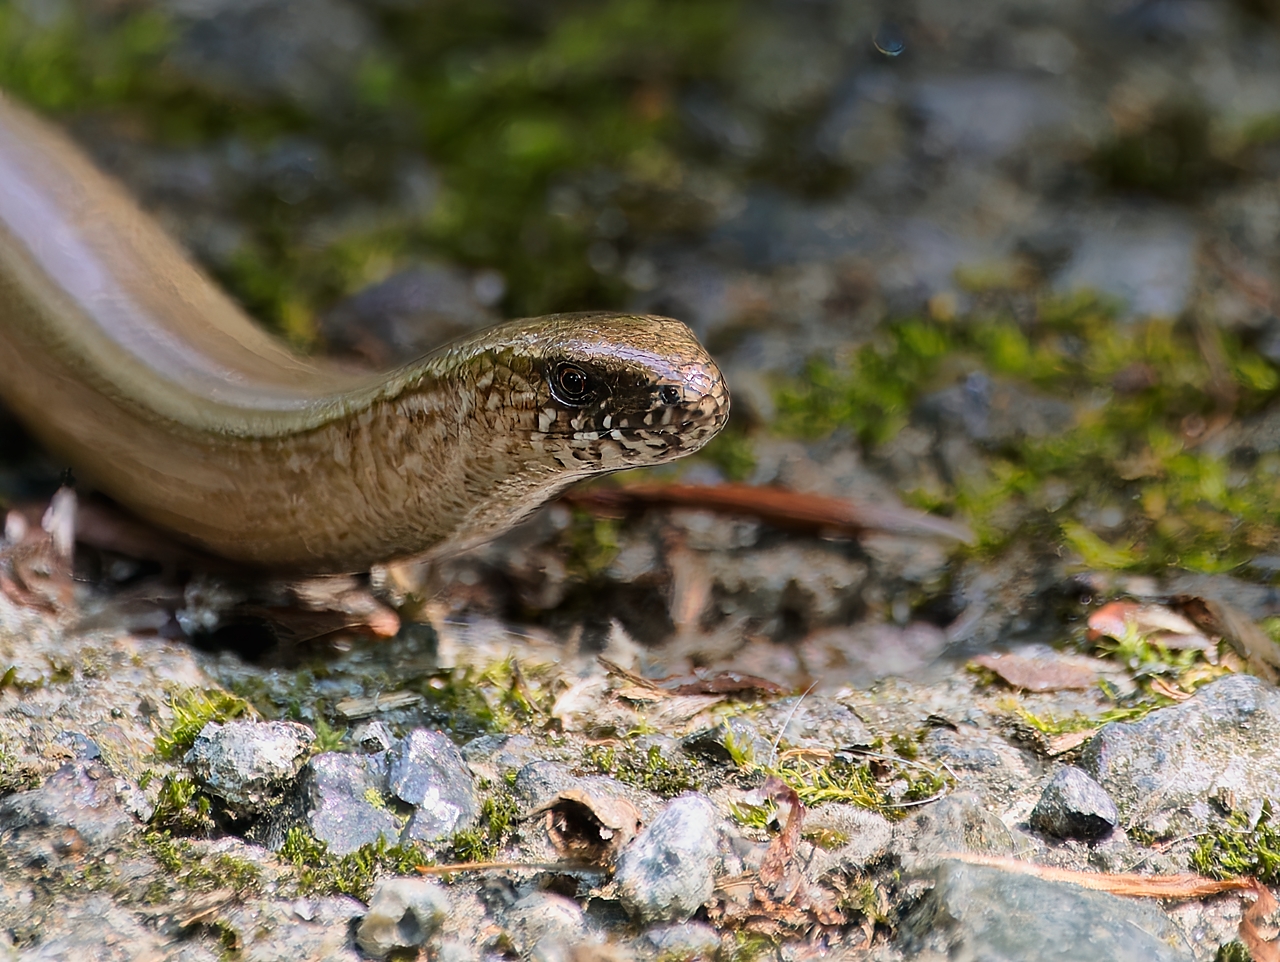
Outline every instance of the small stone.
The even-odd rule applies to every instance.
[[[809,812],[804,821],[804,832],[822,847],[815,851],[811,864],[811,875],[818,876],[835,869],[851,874],[864,870],[867,865],[884,855],[893,838],[893,825],[879,814],[851,804],[829,803],[820,806]]]
[[[316,838],[328,844],[330,852],[336,855],[350,854],[364,845],[376,843],[380,838],[394,845],[401,830],[401,823],[385,802],[386,782],[385,764],[380,757],[340,753],[324,753],[311,759],[304,768],[299,779],[299,792],[308,825]]]
[[[771,742],[761,734],[759,728],[753,721],[741,716],[731,716],[712,728],[701,729],[684,737],[681,742],[683,750],[692,756],[717,764],[736,764],[735,757],[762,763],[768,761],[772,748]]]
[[[589,937],[589,930],[585,914],[577,903],[567,897],[546,891],[535,891],[517,900],[503,914],[504,927],[522,956],[545,962],[555,962],[571,958],[566,948],[583,944]]]
[[[619,859],[615,878],[623,905],[642,921],[684,921],[710,899],[713,892],[723,833],[718,812],[709,798],[698,794],[687,794],[672,800],[623,852]]]
[[[1108,835],[1119,822],[1119,812],[1114,802],[1102,787],[1083,770],[1073,767],[1066,767],[1057,772],[1046,786],[1030,817],[1031,827],[1050,835],[1065,839],[1096,840]]]
[[[416,808],[405,831],[405,840],[430,842],[448,836],[473,824],[481,809],[472,774],[458,749],[448,737],[436,731],[417,728],[391,750],[388,773],[388,786],[397,797]]]
[[[1193,957],[1176,927],[1156,905],[985,866],[945,860],[935,871],[935,886],[904,922],[902,947],[910,958],[924,957],[1014,962],[1021,959],[1043,962],[1189,962]]]
[[[432,879],[390,878],[380,881],[374,889],[367,913],[357,928],[356,940],[362,950],[369,955],[380,959],[399,949],[411,949],[424,945],[431,936],[439,930],[451,911],[450,899],[444,887]]]
[[[395,737],[384,721],[374,719],[356,726],[351,737],[352,742],[363,752],[367,754],[376,754],[388,751],[394,743]]]
[[[98,745],[92,739],[80,732],[72,731],[65,731],[54,737],[54,743],[70,751],[73,759],[87,761],[100,758],[100,751]]]
[[[643,934],[642,940],[662,958],[711,958],[716,956],[720,947],[721,940],[713,927],[703,922],[689,921],[648,928]]]
[[[307,726],[290,722],[231,721],[225,724],[210,722],[204,726],[185,758],[197,780],[206,790],[224,800],[232,810],[242,815],[260,814],[286,789],[297,773],[315,736]]]

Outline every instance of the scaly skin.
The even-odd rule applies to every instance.
[[[386,560],[443,555],[493,538],[574,481],[619,469],[666,462],[698,450],[728,419],[729,397],[719,370],[685,325],[667,318],[612,314],[565,314],[510,322],[461,340],[384,376],[356,375],[293,354],[250,322],[121,191],[60,134],[0,96],[0,397],[38,438],[89,482],[148,520],[233,561],[311,572],[357,571]]]

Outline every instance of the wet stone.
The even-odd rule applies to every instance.
[[[449,896],[443,885],[433,880],[405,878],[395,878],[379,881],[370,898],[368,914],[361,920],[355,938],[362,951],[375,958],[385,958],[395,950],[413,949],[425,945],[434,933],[440,930],[451,911]]]
[[[1191,962],[1193,957],[1178,930],[1156,905],[988,867],[946,860],[936,868],[934,888],[904,922],[902,946],[911,958],[933,952],[947,958],[982,960],[986,962],[1099,962]]]
[[[388,844],[395,844],[401,830],[401,822],[386,804],[386,766],[383,757],[338,753],[324,753],[311,759],[300,774],[299,794],[307,823],[315,837],[327,843],[332,854],[345,855],[383,838]]]
[[[448,836],[471,825],[479,814],[480,804],[472,775],[458,749],[448,737],[436,731],[417,728],[392,749],[389,755],[388,784],[393,795],[416,808],[405,831],[405,840],[432,841]]]
[[[241,815],[260,814],[282,795],[301,767],[305,755],[315,736],[307,726],[290,722],[231,721],[225,724],[210,722],[202,729],[193,746],[184,759],[203,788],[226,802],[229,808]]]
[[[1157,710],[1138,722],[1107,724],[1086,746],[1080,762],[1114,800],[1123,820],[1162,835],[1191,833],[1213,827],[1220,819],[1210,797],[1231,797],[1233,808],[1243,809],[1264,799],[1280,796],[1280,691],[1251,675],[1232,675],[1204,687],[1185,703]]]
[[[721,850],[722,824],[715,806],[705,795],[689,794],[673,799],[621,854],[615,878],[623,905],[642,921],[685,921],[712,897]]]
[[[1066,767],[1055,773],[1046,786],[1029,819],[1032,827],[1047,834],[1064,839],[1096,840],[1110,833],[1119,821],[1119,813],[1114,802],[1102,787],[1083,770],[1073,767]]]

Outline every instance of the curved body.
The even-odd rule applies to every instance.
[[[60,133],[0,96],[0,397],[37,437],[88,481],[144,518],[232,560],[312,571],[350,571],[395,558],[440,554],[488,540],[572,482],[594,474],[672,459],[695,450],[718,431],[728,415],[728,395],[718,370],[685,326],[669,319],[627,315],[557,315],[499,325],[381,376],[352,375],[294,354],[251,322],[124,193]]]

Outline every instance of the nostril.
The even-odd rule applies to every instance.
[[[659,394],[660,399],[663,404],[670,405],[674,405],[679,403],[681,399],[681,392],[677,387],[668,385],[661,388]]]

